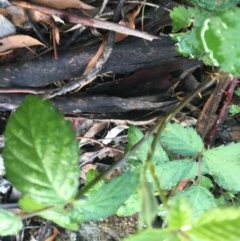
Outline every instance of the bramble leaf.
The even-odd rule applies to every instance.
[[[239,87],[233,92],[238,96],[240,96],[240,87]]]
[[[96,178],[99,174],[99,172],[95,169],[89,169],[86,174],[86,178],[85,185],[87,185]],[[95,192],[103,185],[104,181],[102,180],[97,183],[84,194],[87,196],[91,195]]]
[[[74,205],[73,219],[77,219],[80,215],[81,221],[84,218],[85,221],[90,220],[95,220],[109,216],[113,214],[117,211],[121,204],[125,202],[136,189],[139,184],[139,174],[137,170],[133,171],[127,171],[121,174],[120,176],[116,177],[107,183],[105,183],[95,192],[91,195],[82,200],[78,200]]]
[[[50,220],[54,222],[60,226],[67,229],[76,230],[79,228],[80,219],[80,215],[77,220],[74,219],[72,213],[72,206],[71,206],[67,208],[63,205],[58,205],[53,207],[51,206],[47,206],[39,203],[31,198],[27,196],[24,196],[20,199],[19,204],[22,209],[27,212],[35,212],[37,211],[39,216],[46,219]],[[83,218],[82,223],[84,220]]]
[[[208,189],[205,188],[200,186],[191,186],[181,191],[176,194],[175,198],[181,198],[186,199],[189,204],[192,208],[192,215],[193,217],[197,217],[199,216],[206,211],[212,208],[216,207],[215,199]]]
[[[179,6],[174,8],[173,9],[170,13],[170,17],[171,17],[173,21],[172,24],[173,29],[171,30],[174,32],[176,32],[183,28],[189,27],[192,23],[193,22],[195,17],[199,12],[200,11],[194,8],[187,8],[183,6]]]
[[[239,45],[239,41],[238,34],[240,30],[240,25],[239,21],[240,15],[240,8],[234,8],[236,9],[229,10],[218,14],[217,16],[205,19],[203,26],[201,30],[201,40],[203,44],[204,50],[209,56],[212,60],[215,65],[220,67],[222,71],[230,73],[236,76],[240,76],[240,64],[239,60],[240,52],[238,45]]]
[[[240,191],[240,175],[239,177],[240,171],[240,143],[231,143],[225,146],[223,145],[203,152],[203,158],[202,160],[208,168],[209,169],[209,173],[213,176],[215,181],[221,186],[226,189],[230,191]]]
[[[52,107],[50,102],[43,100],[38,97],[29,96],[24,100],[22,104],[11,117],[6,127],[5,136],[6,139],[4,151],[4,157],[7,175],[9,179],[17,189],[21,191],[23,195],[26,195],[40,203],[52,205],[53,204],[64,204],[73,199],[77,191],[78,183],[79,170],[77,165],[78,161],[78,148],[73,130],[70,124],[65,121],[61,113]]]
[[[196,155],[204,150],[204,146],[202,141],[200,137],[197,133],[193,128],[189,127],[184,128],[184,127],[176,123],[172,124],[168,123],[166,127],[162,133],[161,137],[161,141],[164,147],[170,151],[174,152],[174,153],[186,156],[191,156]]]
[[[128,216],[132,215],[141,211],[140,195],[138,191],[136,191],[122,204],[118,210],[117,209],[116,215],[121,216]]]
[[[129,162],[133,165],[139,165],[146,161],[149,149],[150,149],[152,143],[153,137],[148,137],[138,150],[132,155],[129,158]],[[139,141],[141,140],[144,135],[143,134],[137,127],[133,126],[131,126],[128,131],[128,150],[132,147]],[[155,163],[161,163],[165,162],[169,160],[167,155],[160,144],[161,143],[159,143],[153,156],[153,160],[151,160]]]
[[[239,208],[235,208],[225,208],[213,210],[208,211],[194,221],[191,228],[187,233],[194,238],[198,238],[205,241],[234,241],[239,240],[240,234],[239,224],[240,222],[240,212]]]
[[[178,42],[176,46],[177,51],[186,57],[197,58],[203,60],[205,64],[212,65],[214,65],[212,61],[204,51],[204,47],[201,40],[201,31],[203,23],[208,16],[209,18],[209,16],[208,12],[201,11],[197,10],[199,11],[196,11],[194,16],[193,27],[189,30],[185,32],[175,33],[171,34],[172,39]],[[175,15],[174,11],[178,11],[178,7],[174,8],[173,12],[171,16],[173,16],[173,22],[178,21],[174,19]]]
[[[3,236],[11,235],[15,235],[22,229],[23,225],[21,219],[16,215],[9,211],[8,211],[1,209],[0,210],[0,221],[1,219],[0,226],[0,235]]]
[[[77,231],[79,229],[79,225],[85,221],[84,218],[85,217],[78,216],[77,219],[73,213],[74,211],[72,206],[69,207],[57,206],[53,208],[45,211],[43,211],[40,213],[39,214],[40,217],[50,220],[62,227],[68,229]]]
[[[231,106],[230,104],[229,111],[230,115],[235,115],[240,113],[240,106],[238,105],[232,104]]]
[[[236,76],[240,76],[240,66],[239,59],[240,51],[238,47],[238,34],[240,30],[240,24],[238,20],[240,16],[240,11],[239,7],[234,9],[231,9],[214,14],[210,15],[208,11],[199,11],[199,13],[196,12],[195,21],[193,22],[193,26],[190,31],[183,33],[171,34],[172,38],[177,42],[177,50],[185,56],[189,56],[192,58],[197,58],[203,61],[205,64],[219,66],[222,71],[229,73]],[[174,18],[176,14],[172,13],[172,15]],[[204,5],[206,2],[204,0]]]
[[[192,160],[186,159],[187,160],[181,159],[183,160],[176,160],[167,162],[162,164],[156,165],[156,169],[157,175],[160,181],[162,188],[166,190],[171,188],[177,185],[182,179],[187,178],[188,178],[191,171],[196,164]],[[197,174],[198,173],[194,174],[197,175]]]

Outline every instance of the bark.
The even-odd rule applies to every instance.
[[[169,100],[165,101],[161,101],[161,99],[168,99],[163,95],[162,97],[156,96],[150,96],[130,98],[125,98],[106,96],[96,96],[74,97],[58,97],[51,100],[54,106],[66,115],[77,115],[86,116],[94,118],[125,118],[127,115],[130,119],[132,116],[128,114],[134,111],[133,118],[143,117],[145,113],[153,112],[154,110],[162,113],[171,109],[177,102],[177,100],[172,99],[168,96]],[[9,95],[0,95],[0,108],[6,110],[13,110],[17,108],[21,103],[25,97],[25,95],[15,94]]]
[[[79,76],[83,73],[85,66],[97,50],[98,46],[93,47],[92,46],[66,51],[59,54],[59,60],[54,60],[52,54],[29,61],[25,62],[19,62],[6,65],[0,66],[0,87],[39,87],[48,85],[56,81],[60,81]],[[120,43],[115,44],[112,54],[103,71],[111,71],[117,74],[123,74],[135,72],[136,70],[156,67],[164,64],[169,63],[175,59],[180,57],[178,53],[176,53],[174,43],[169,37],[164,36],[160,39],[149,42],[144,40],[130,37]]]

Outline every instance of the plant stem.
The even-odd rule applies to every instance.
[[[169,121],[183,108],[200,92],[206,88],[206,87],[215,82],[214,78],[213,80],[209,81],[207,80],[205,81],[186,97],[174,108],[172,112],[168,113],[165,117],[159,119],[158,123],[156,125],[150,133],[153,134],[153,130],[155,132],[156,129],[156,133],[153,139],[150,150],[149,150],[147,158],[147,166],[152,176],[154,181],[157,188],[158,194],[158,195],[166,209],[167,207],[167,199],[161,186],[159,179],[156,174],[154,166],[152,162],[153,156],[156,150],[157,145],[159,141],[161,134]]]
[[[78,199],[96,184],[113,171],[117,168],[124,168],[126,165],[128,159],[134,152],[138,150],[148,137],[154,135],[152,134],[156,133],[153,140],[151,147],[151,151],[150,149],[147,160],[152,160],[153,155],[155,151],[158,141],[163,130],[168,122],[183,108],[195,97],[195,95],[207,88],[207,87],[215,82],[214,78],[212,81],[207,80],[205,81],[201,84],[191,93],[185,98],[175,107],[171,113],[169,113],[162,118],[160,118],[157,124],[147,133],[145,135],[140,141],[133,146],[129,152],[125,154],[125,156],[114,164],[104,172],[98,176],[87,185],[80,190],[79,191],[76,196],[76,199]],[[165,195],[162,195],[161,190],[161,186],[158,179],[156,184],[158,188],[159,197],[161,198],[164,203],[165,198],[164,200]],[[156,175],[153,176],[154,180],[155,180],[154,176]]]

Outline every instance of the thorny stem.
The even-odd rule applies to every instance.
[[[159,119],[158,123],[147,133],[145,135],[140,141],[133,146],[129,152],[125,154],[125,156],[114,164],[104,172],[103,173],[99,175],[87,185],[78,192],[76,196],[76,199],[78,199],[85,193],[106,176],[117,168],[124,168],[126,165],[128,159],[132,154],[138,150],[145,141],[145,140],[151,136],[155,133],[157,133],[155,135],[148,155],[147,162],[151,163],[152,158],[155,152],[157,144],[161,134],[165,127],[168,122],[183,108],[200,92],[202,91],[215,82],[215,79],[213,79],[209,81],[207,80],[205,81],[201,84],[191,93],[186,97],[174,108],[172,112],[165,115],[165,117]],[[162,189],[159,181],[157,177],[155,180],[155,174],[152,174],[157,187],[159,196],[164,204],[165,206],[166,204],[166,198],[164,194],[162,194]]]
[[[217,131],[221,125],[224,120],[227,113],[228,108],[231,103],[232,98],[234,90],[239,82],[237,78],[233,78],[230,84],[230,86],[226,92],[226,97],[222,107],[220,111],[220,112],[215,120],[214,124],[211,130],[206,138],[207,142],[207,147],[209,147],[212,145],[214,137]]]

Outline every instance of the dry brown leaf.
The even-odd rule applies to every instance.
[[[126,14],[124,18],[125,19],[122,19],[119,23],[119,24],[130,28],[135,29],[135,19],[139,14],[141,10],[142,6],[143,5],[138,5],[137,9],[134,11]],[[121,40],[125,39],[128,35],[120,33],[116,33],[115,38],[115,42],[121,41]]]
[[[101,45],[99,47],[96,53],[88,63],[83,73],[83,75],[86,75],[95,65],[99,59],[103,52],[107,43],[106,41],[103,41]]]
[[[139,5],[135,11],[126,14],[126,16],[118,23],[121,25],[126,26],[130,28],[135,29],[135,19],[138,15],[139,14],[142,7],[142,5]],[[107,43],[106,40],[103,40],[103,41],[95,55],[92,58],[88,63],[84,71],[83,75],[86,75],[95,65],[99,59],[103,52]],[[121,41],[127,37],[128,35],[120,33],[116,33],[115,38],[115,42],[117,42]]]
[[[76,8],[78,9],[91,10],[95,8],[89,5],[84,3],[84,2],[77,0],[69,0],[65,1],[61,0],[31,0],[31,2],[53,8],[59,9]]]
[[[7,38],[0,39],[0,52],[2,52],[13,49],[18,48],[27,47],[31,46],[40,45],[45,46],[45,45],[36,39],[26,35],[12,35],[14,36],[5,37]]]
[[[35,10],[29,10],[29,15],[34,21],[38,22],[42,22],[47,24],[52,28],[53,34],[53,35],[55,38],[56,43],[59,44],[60,40],[60,35],[59,30],[56,24],[55,23],[54,19],[50,16],[48,15]]]
[[[54,241],[56,237],[59,233],[58,229],[54,227],[53,230],[52,234],[47,238],[43,241]]]
[[[52,31],[53,40],[54,58],[57,59],[57,51],[56,44],[59,44],[60,40],[60,36],[59,29],[55,23],[54,19],[50,16],[46,14],[40,12],[36,10],[28,10],[28,13],[31,18],[36,22],[42,22],[47,24],[51,27]]]
[[[90,138],[94,138],[94,136],[105,128],[107,127],[108,123],[107,121],[100,121],[102,122],[98,122],[94,123],[84,135],[85,139],[84,138],[80,141],[81,145],[89,141]]]
[[[24,23],[26,22],[26,17],[25,17],[23,9],[16,6],[10,6],[6,8],[0,8],[0,14],[4,15],[6,17],[11,20],[12,23],[16,26],[20,26]]]
[[[53,21],[51,17],[51,16],[48,15],[44,13],[39,12],[41,11],[33,10],[27,10],[30,17],[33,21],[38,22],[42,22],[49,23],[49,21],[51,26],[51,21]]]

